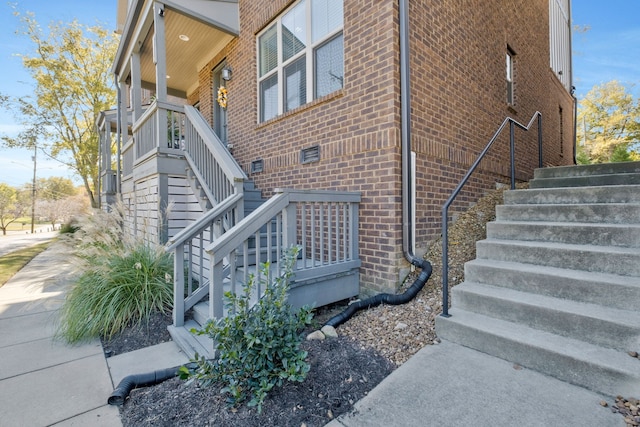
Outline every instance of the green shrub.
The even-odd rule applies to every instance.
[[[261,266],[261,277],[258,281],[264,285],[265,293],[253,307],[250,306],[250,295],[256,284],[256,278],[253,274],[240,295],[225,293],[226,306],[230,313],[236,313],[208,323],[201,331],[193,331],[213,339],[218,358],[215,362],[196,357],[197,368],[192,372],[185,367],[181,368],[182,379],[190,378],[205,386],[216,383],[224,385],[222,391],[227,394],[227,400],[230,405],[238,405],[250,397],[249,406],[257,406],[258,412],[262,411],[262,405],[267,394],[274,386],[280,386],[284,380],[303,382],[310,367],[305,360],[307,353],[299,348],[302,341],[301,330],[313,320],[311,310],[305,307],[295,312],[287,302],[289,280],[299,249],[293,248],[285,254],[283,274],[279,275],[272,271],[275,280],[268,282],[270,265],[266,263]]]
[[[163,247],[154,247],[144,243],[140,243],[127,251],[114,250],[111,254],[107,249],[103,252],[104,259],[87,268],[85,272],[81,275],[68,295],[61,310],[61,319],[57,334],[71,343],[87,340],[100,336],[109,338],[129,325],[142,322],[154,311],[166,312],[173,303],[173,283],[172,275],[173,263],[171,255],[164,252]]]

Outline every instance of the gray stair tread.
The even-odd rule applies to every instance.
[[[465,264],[465,280],[532,293],[600,305],[627,310],[640,310],[638,302],[640,298],[640,277],[624,276],[613,273],[586,272],[578,270],[572,270],[562,267],[544,267],[534,264],[527,264],[517,261],[503,261],[476,259]]]
[[[474,330],[483,331],[490,334],[502,337],[514,342],[522,343],[529,347],[536,347],[568,357],[588,364],[601,366],[636,377],[640,382],[640,364],[637,359],[631,357],[623,351],[605,348],[579,340],[558,335],[548,332],[538,330],[521,324],[498,319],[453,307],[450,311],[451,318],[439,318],[438,321],[453,322]]]
[[[618,207],[625,208],[630,206],[633,207],[640,207],[640,202],[635,202],[631,203],[625,202],[600,202],[596,203],[542,203],[526,204],[522,203],[516,204],[498,205],[510,209],[526,208],[533,209],[542,209],[546,208],[550,209],[573,208],[608,208],[612,207],[614,208]]]
[[[530,188],[547,188],[562,187],[597,186],[636,184],[640,184],[640,174],[636,173],[629,173],[627,174],[616,174],[592,175],[536,178],[529,182]]]
[[[589,272],[548,266],[544,266],[508,261],[484,259],[475,259],[466,264],[475,264],[509,270],[513,270],[524,273],[529,273],[538,274],[546,276],[554,276],[558,278],[563,278],[580,280],[584,281],[604,283],[616,286],[627,286],[640,288],[640,277],[628,276],[599,272]]]
[[[501,205],[496,208],[496,218],[500,220],[508,220],[547,221],[547,220],[559,222],[607,223],[618,224],[622,223],[631,224],[636,224],[640,222],[640,203],[622,203],[562,204],[544,204],[519,204]]]
[[[640,230],[640,222],[631,224],[619,223],[604,223],[582,222],[543,221],[497,219],[488,224],[501,224],[519,226],[551,227],[585,228],[623,230]]]
[[[539,168],[534,171],[534,178],[545,177],[585,176],[596,175],[601,175],[627,173],[640,173],[640,162],[633,162],[603,163],[598,164],[559,166],[553,167]]]
[[[507,219],[499,219],[487,224],[486,232],[488,238],[504,239],[515,238],[526,241],[536,241],[559,242],[578,244],[591,244],[622,247],[640,247],[640,224],[611,224],[576,222],[560,222],[525,220],[512,221]]]
[[[619,203],[640,202],[640,185],[614,185],[610,186],[587,186],[572,188],[563,187],[561,188],[535,188],[505,191],[504,196],[504,201],[505,205],[518,204],[524,201],[528,204],[559,204],[582,203]]]
[[[579,244],[572,244],[549,242],[523,241],[519,240],[511,240],[487,238],[487,239],[477,242],[477,245],[489,245],[514,246],[536,248],[546,248],[567,251],[573,251],[590,252],[615,255],[625,255],[640,256],[640,251],[636,248],[630,248],[611,246],[585,245]]]
[[[474,293],[493,298],[503,300],[505,305],[509,303],[539,307],[546,311],[552,310],[576,316],[587,317],[613,324],[619,324],[636,330],[640,338],[640,307],[637,311],[617,309],[596,304],[575,301],[501,287],[466,281],[453,288],[454,292]],[[456,298],[452,297],[454,303]]]
[[[505,206],[511,208],[524,207],[541,208],[546,207],[555,209],[565,207],[582,207],[580,206],[589,207],[607,207],[611,206],[615,207],[640,206],[640,202],[629,203],[627,202],[596,202],[592,203],[587,202],[583,203],[540,203],[524,204],[524,203],[504,205],[498,205],[501,206]]]

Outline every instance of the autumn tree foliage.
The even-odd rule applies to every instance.
[[[51,22],[46,32],[40,26],[32,13],[22,14],[16,11],[15,15],[19,18],[21,25],[18,35],[28,37],[33,48],[31,52],[21,53],[23,65],[31,75],[34,82],[33,95],[16,99],[0,95],[0,103],[12,109],[24,129],[18,136],[12,137],[4,135],[2,139],[7,146],[33,148],[34,144],[48,156],[65,164],[80,177],[93,207],[97,206],[96,187],[99,177],[98,165],[99,137],[95,124],[100,112],[111,108],[116,103],[115,86],[110,69],[117,47],[118,39],[114,33],[98,25],[92,26],[83,25],[76,20],[69,23]]]
[[[629,88],[614,80],[603,84],[594,86],[579,103],[577,121],[577,159],[579,163],[601,163],[623,161],[640,160],[640,103],[630,92]]]
[[[28,198],[26,197],[24,192],[9,185],[4,183],[0,183],[0,229],[5,236],[9,225],[16,221],[27,211],[28,206]]]
[[[58,224],[70,221],[73,217],[85,213],[88,209],[86,202],[86,196],[79,194],[72,181],[67,178],[57,177],[39,178],[36,185],[37,190],[36,213],[39,219],[48,221],[54,228]]]

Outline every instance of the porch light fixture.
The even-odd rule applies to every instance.
[[[232,77],[232,68],[229,66],[225,66],[221,71],[221,75],[222,79],[226,81],[230,81]]]
[[[179,39],[185,42],[188,42],[190,40],[189,36],[188,36],[184,34],[181,34],[177,37],[179,37]]]

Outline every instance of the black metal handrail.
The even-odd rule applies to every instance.
[[[442,208],[442,276],[443,310],[441,316],[446,317],[450,317],[448,303],[448,209],[490,148],[505,127],[508,122],[510,126],[510,160],[511,190],[515,189],[515,144],[514,133],[515,125],[527,132],[537,117],[538,121],[538,153],[539,167],[542,167],[542,114],[536,110],[526,127],[511,117],[507,117],[502,123],[489,142],[460,182]]]

